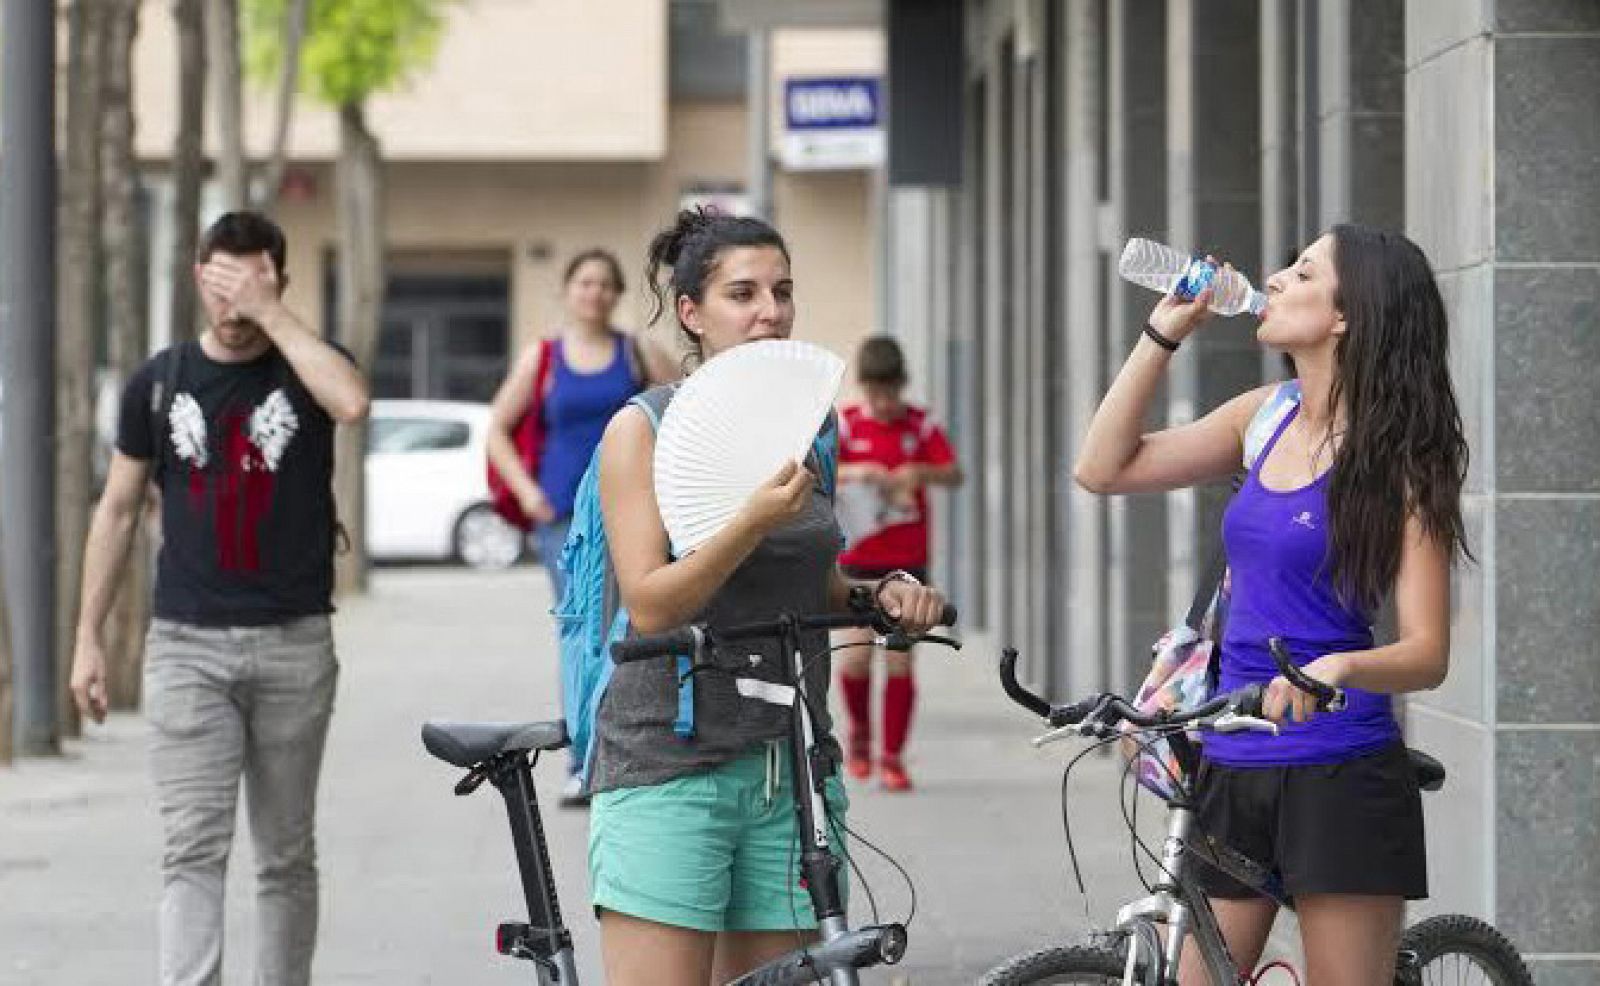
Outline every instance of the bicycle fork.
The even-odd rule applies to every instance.
[[[520,754],[502,756],[489,772],[489,778],[504,799],[529,915],[529,924],[502,923],[497,930],[496,943],[499,953],[534,962],[539,986],[579,986],[571,936],[562,919],[549,852],[528,758]]]
[[[1123,982],[1131,986],[1176,984],[1185,939],[1193,936],[1212,983],[1238,983],[1238,975],[1214,917],[1203,895],[1187,876],[1187,846],[1194,830],[1194,812],[1186,805],[1173,805],[1161,856],[1160,871],[1153,894],[1120,908],[1115,926],[1126,935],[1127,963]],[[1165,942],[1157,928],[1165,926]]]

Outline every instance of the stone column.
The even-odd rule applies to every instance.
[[[985,84],[984,182],[982,220],[974,233],[983,240],[977,273],[981,288],[982,326],[979,343],[983,384],[980,403],[984,427],[983,508],[985,585],[983,592],[986,627],[1001,639],[1011,638],[1009,599],[1009,487],[1007,474],[1009,363],[1006,359],[1009,273],[1006,267],[1008,234],[1010,117],[1013,96],[1013,46],[1008,39],[984,44]]]
[[[1146,53],[1165,49],[1166,24],[1163,6],[1146,3],[1118,4],[1108,7],[1107,171],[1109,220],[1103,247],[1107,252],[1106,371],[1108,379],[1117,372],[1138,339],[1156,295],[1121,279],[1115,272],[1115,260],[1127,238],[1137,236],[1166,242],[1166,63]],[[1108,646],[1110,650],[1110,687],[1123,692],[1137,686],[1148,669],[1151,644],[1177,615],[1166,594],[1166,514],[1163,496],[1112,497],[1108,502]],[[1165,392],[1156,394],[1154,408],[1166,407]]]
[[[1261,265],[1250,275],[1258,288],[1300,248],[1299,185],[1300,181],[1299,74],[1300,3],[1295,0],[1260,0],[1260,85]],[[1275,379],[1283,375],[1280,356],[1262,347],[1261,354],[1263,379]]]
[[[1404,6],[1402,0],[1323,0],[1316,6],[1318,48],[1316,98],[1319,108],[1319,224],[1322,229],[1337,222],[1354,221],[1390,229],[1402,229],[1405,222]],[[1267,263],[1281,263],[1281,258],[1267,257]]]
[[[1099,209],[1100,122],[1104,107],[1101,79],[1102,5],[1098,0],[1070,0],[1065,5],[1066,179],[1067,251],[1066,255],[1065,424],[1068,463],[1075,457],[1104,389],[1104,307],[1100,302],[1104,281],[1097,224]],[[1105,499],[1073,485],[1067,497],[1070,531],[1066,574],[1068,627],[1066,689],[1072,694],[1086,693],[1105,684]]]
[[[1600,4],[1501,0],[1496,4],[1441,4],[1417,0],[1406,5],[1406,226],[1436,267],[1451,319],[1453,371],[1474,456],[1467,487],[1468,537],[1478,560],[1456,572],[1452,670],[1444,688],[1411,701],[1407,725],[1413,742],[1444,760],[1451,774],[1444,791],[1427,799],[1433,897],[1429,908],[1471,911],[1493,920],[1524,951],[1540,984],[1566,986],[1600,980],[1600,703],[1600,456],[1595,455],[1600,414],[1593,373],[1600,364],[1600,183],[1595,162],[1600,161]]]
[[[1170,239],[1176,248],[1213,253],[1247,272],[1260,267],[1259,102],[1259,0],[1168,0],[1167,44],[1169,75],[1167,85],[1168,208]],[[1169,373],[1169,424],[1191,421],[1259,382],[1262,362],[1248,316],[1214,322],[1187,341]],[[1229,492],[1227,484],[1169,494],[1169,600],[1178,613],[1186,609],[1195,589],[1195,581],[1219,539],[1220,513]]]

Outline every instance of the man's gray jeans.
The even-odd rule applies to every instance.
[[[145,674],[145,709],[152,728],[151,763],[163,829],[163,886],[160,911],[160,982],[165,986],[212,986],[221,982],[225,870],[233,836],[241,776],[257,865],[255,983],[259,986],[304,986],[309,983],[319,909],[314,833],[315,798],[338,672],[328,616],[313,616],[270,627],[206,628],[156,619],[148,635]]]

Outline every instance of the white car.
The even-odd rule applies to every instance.
[[[420,400],[377,400],[372,403],[366,451],[366,533],[368,554],[373,560],[458,560],[476,568],[505,568],[521,559],[526,541],[522,533],[495,514],[490,504],[485,469],[489,406],[476,403]]]

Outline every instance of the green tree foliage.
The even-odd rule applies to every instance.
[[[319,101],[332,106],[357,105],[373,94],[398,89],[408,81],[412,73],[432,62],[443,27],[445,5],[454,0],[317,0],[312,4],[302,55],[303,88]],[[252,78],[266,82],[277,78],[283,59],[282,25],[289,0],[243,0],[247,71]]]

